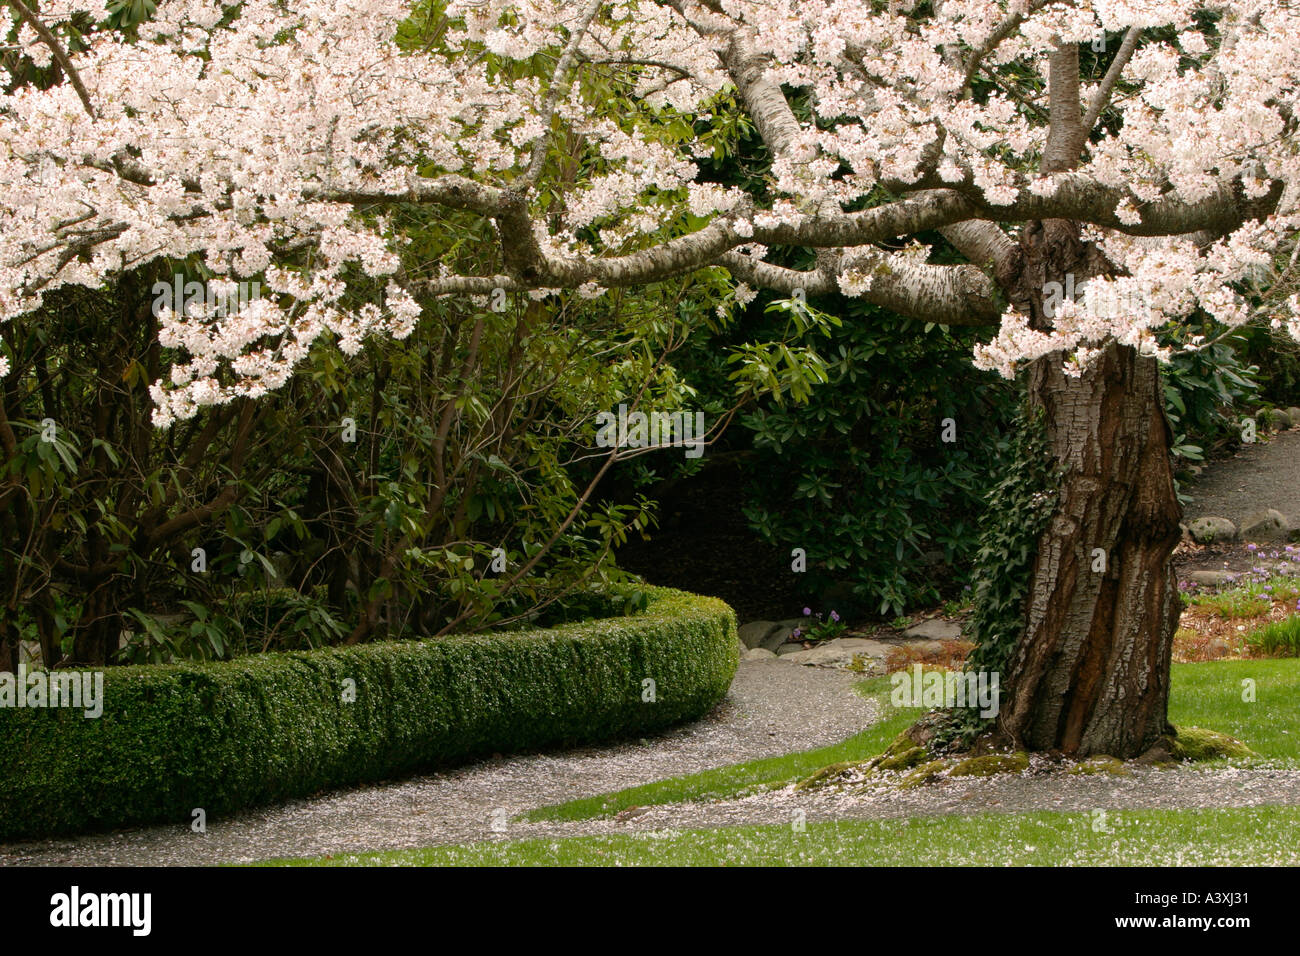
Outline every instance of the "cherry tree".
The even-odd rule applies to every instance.
[[[761,288],[796,298],[838,292],[929,322],[997,328],[973,359],[1009,378],[1023,369],[1063,476],[1053,517],[1039,542],[1023,631],[1004,681],[1003,733],[1023,747],[1133,757],[1166,733],[1170,651],[1179,608],[1170,558],[1180,532],[1158,368],[1174,348],[1201,347],[1193,332],[1207,316],[1228,329],[1256,319],[1300,336],[1294,287],[1297,61],[1300,13],[1276,0],[580,0],[451,0],[420,7],[428,30],[412,35],[410,3],[247,0],[232,9],[206,0],[164,0],[132,39],[110,30],[89,35],[69,54],[64,26],[85,1],[34,8],[13,0],[8,12],[33,63],[58,65],[62,83],[12,90],[0,106],[0,322],[39,308],[47,291],[74,283],[96,288],[154,259],[202,253],[210,270],[234,281],[257,275],[268,294],[235,311],[163,312],[159,340],[188,356],[152,388],[159,428],[240,396],[259,397],[285,384],[314,341],[330,335],[350,354],[370,335],[407,336],[432,296],[546,295],[568,289],[588,296],[714,269],[730,276],[740,304]],[[447,261],[409,265],[388,209],[407,203],[489,219],[497,242],[474,259],[493,266],[470,273]],[[718,129],[753,128],[771,160],[762,192],[701,181],[699,164]],[[388,281],[384,301],[346,305],[350,276]],[[775,246],[815,249],[814,267],[796,271],[768,260]]]

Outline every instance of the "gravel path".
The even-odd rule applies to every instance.
[[[1197,481],[1183,491],[1192,499],[1185,509],[1186,521],[1209,515],[1227,518],[1237,524],[1253,512],[1272,507],[1288,516],[1300,513],[1300,428],[1278,433],[1268,441],[1244,445],[1233,458],[1211,463]]]
[[[706,718],[649,740],[487,761],[397,783],[366,787],[243,814],[230,819],[209,821],[207,834],[191,833],[188,824],[0,846],[0,865],[144,865],[207,864],[475,841],[499,836],[492,827],[523,810],[728,764],[818,747],[841,741],[876,720],[875,705],[851,690],[857,678],[848,672],[771,661],[742,662],[725,702]],[[511,823],[506,834],[514,837],[522,827]]]

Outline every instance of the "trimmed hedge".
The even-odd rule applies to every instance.
[[[193,809],[202,807],[210,818],[260,804],[426,770],[479,755],[646,734],[704,714],[725,696],[738,662],[735,615],[721,600],[653,588],[648,608],[639,615],[568,624],[558,628],[248,656],[227,662],[106,668],[103,716],[88,720],[79,709],[0,709],[0,841],[147,823],[190,824]],[[655,702],[643,702],[643,679],[655,681]],[[355,701],[344,701],[348,679],[355,681]]]

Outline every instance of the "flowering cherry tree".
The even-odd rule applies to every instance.
[[[1169,561],[1180,530],[1157,367],[1173,348],[1199,348],[1193,327],[1264,321],[1300,337],[1294,279],[1299,165],[1295,138],[1300,12],[1275,0],[931,0],[450,0],[421,8],[435,28],[411,43],[408,1],[246,0],[233,9],[207,0],[164,0],[132,39],[111,30],[85,35],[70,54],[66,26],[79,1],[33,8],[16,0],[8,6],[21,46],[37,65],[57,64],[63,82],[6,94],[0,112],[0,323],[38,308],[47,292],[70,283],[97,287],[158,258],[202,254],[210,271],[237,281],[256,275],[267,294],[235,312],[164,312],[159,341],[187,357],[151,389],[160,428],[210,405],[278,389],[322,335],[355,353],[367,335],[407,336],[432,296],[587,294],[724,269],[741,304],[761,288],[796,297],[837,292],[931,322],[997,327],[974,361],[1007,377],[1023,367],[1063,475],[1056,511],[1039,544],[1023,633],[1004,681],[1003,733],[1028,748],[1135,756],[1165,734],[1170,650],[1179,607]],[[472,272],[445,261],[410,266],[389,210],[404,203],[490,220],[497,241]],[[763,192],[700,181],[714,130],[739,123],[756,130],[771,160]],[[388,282],[384,299],[355,306],[344,295],[357,275]],[[815,249],[814,268],[796,271],[768,261],[772,246]]]

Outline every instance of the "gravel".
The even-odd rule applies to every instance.
[[[1300,430],[1288,430],[1276,434],[1267,441],[1243,445],[1233,458],[1211,463],[1200,477],[1182,490],[1192,499],[1184,510],[1187,521],[1203,516],[1215,516],[1227,518],[1239,526],[1244,518],[1257,511],[1272,508],[1290,516],[1300,513]]]

